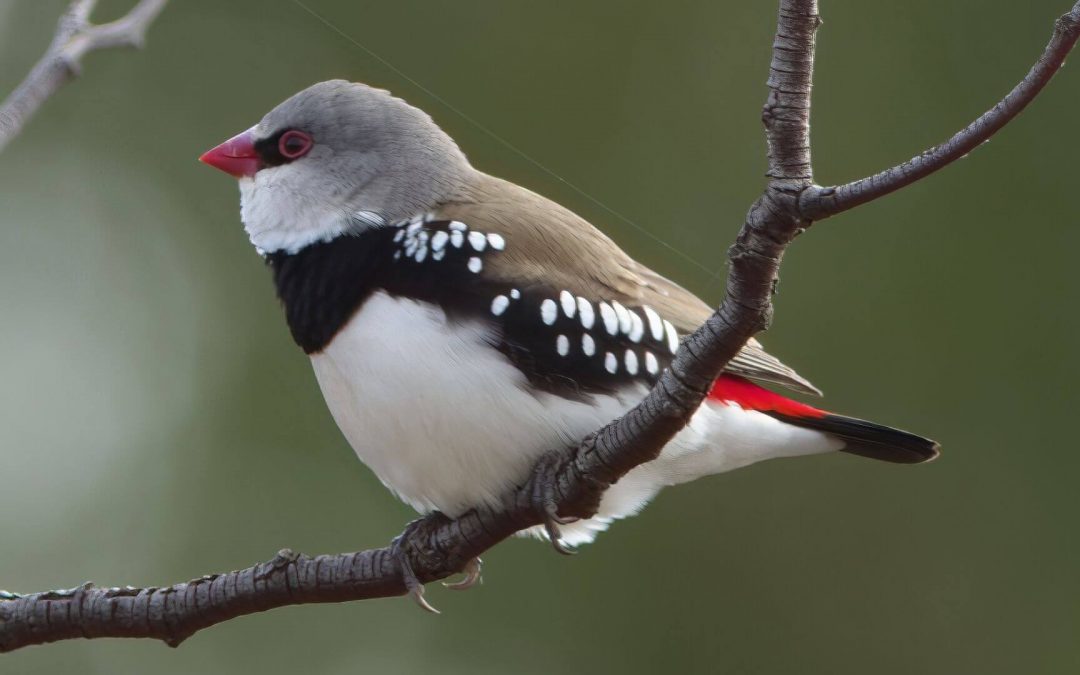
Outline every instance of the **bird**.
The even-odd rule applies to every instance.
[[[308,356],[330,413],[357,456],[390,491],[421,514],[439,513],[452,518],[480,506],[497,506],[509,491],[527,482],[537,462],[554,449],[569,449],[638,403],[671,362],[683,338],[707,320],[713,309],[696,295],[630,257],[615,242],[576,213],[528,189],[474,168],[456,142],[426,113],[385,90],[354,81],[332,80],[311,85],[273,108],[258,123],[203,154],[199,160],[239,179],[241,220],[247,236],[268,267],[293,340]],[[900,464],[922,463],[939,456],[939,444],[915,434],[817,408],[775,391],[820,396],[820,390],[751,339],[726,367],[688,423],[654,459],[635,468],[604,492],[595,516],[583,520],[557,519],[521,533],[549,539],[563,552],[590,542],[614,521],[637,513],[663,488],[775,458],[842,452]],[[423,590],[406,564],[402,570],[408,590],[424,608]],[[469,587],[479,578],[479,561],[472,561],[459,587]]]

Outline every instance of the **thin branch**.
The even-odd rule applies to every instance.
[[[0,105],[0,152],[16,136],[41,105],[64,84],[80,72],[82,59],[91,51],[119,47],[140,47],[144,44],[146,31],[164,8],[168,0],[140,0],[123,18],[101,25],[92,25],[88,20],[97,0],[75,0],[60,19],[52,41],[45,55],[38,61],[24,80]]]
[[[98,0],[74,0],[62,21],[66,21],[70,22],[69,31],[65,39],[69,38],[75,33],[85,28],[89,25],[90,16],[97,5]]]
[[[781,0],[768,84],[769,92],[763,115],[769,149],[768,181],[763,195],[752,205],[729,256],[731,267],[724,302],[704,325],[684,340],[672,364],[642,402],[622,417],[585,439],[578,449],[557,464],[555,493],[559,514],[583,517],[593,516],[602,492],[633,467],[654,458],[696,410],[716,376],[750,336],[766,327],[771,313],[771,298],[783,252],[796,234],[809,225],[803,197],[814,190],[810,158],[809,121],[815,35],[819,22],[816,0]],[[288,605],[346,601],[405,594],[402,571],[388,546],[378,549],[312,558],[283,549],[270,561],[227,574],[211,575],[166,588],[100,588],[87,584],[71,590],[22,595],[0,593],[0,651],[76,637],[150,637],[175,646],[200,629],[240,616]],[[454,520],[435,514],[406,529],[401,542],[414,572],[422,583],[443,579],[463,569],[467,562],[519,530],[542,523],[533,500],[535,485],[532,481],[506,497],[500,509],[473,510]],[[1055,36],[1075,29],[1060,21]]]
[[[945,167],[966,155],[988,140],[1027,107],[1037,96],[1064,64],[1066,58],[1080,37],[1080,1],[1070,11],[1058,19],[1051,39],[1040,57],[1025,77],[996,105],[946,141],[900,164],[868,177],[837,186],[827,187],[816,187],[803,193],[800,202],[801,211],[809,220],[820,220],[877,199],[909,185]]]

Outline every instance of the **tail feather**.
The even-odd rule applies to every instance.
[[[911,433],[855,418],[833,414],[787,398],[757,385],[742,377],[725,374],[716,380],[710,393],[710,398],[736,404],[746,409],[759,411],[789,424],[820,431],[842,439],[846,445],[842,451],[861,456],[894,463],[913,464],[934,460],[940,454],[940,445],[934,441]]]
[[[843,452],[883,461],[902,464],[915,464],[934,460],[940,453],[940,447],[937,442],[905,431],[858,419],[829,413],[821,417],[795,417],[767,411],[770,416],[791,424],[824,432],[841,439],[846,443]]]

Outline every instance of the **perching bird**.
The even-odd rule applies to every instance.
[[[314,85],[278,105],[256,125],[204,154],[200,159],[239,178],[242,221],[252,243],[268,263],[294,340],[309,355],[329,410],[358,456],[393,493],[422,513],[438,511],[452,518],[478,505],[491,504],[528,479],[539,458],[554,449],[576,447],[584,437],[631,408],[670,363],[681,339],[710,316],[711,307],[686,290],[632,259],[604,234],[566,208],[526,189],[474,169],[454,141],[425,113],[386,91],[336,79]],[[662,488],[772,458],[841,451],[896,463],[921,463],[938,455],[937,443],[910,433],[824,411],[784,397],[758,384],[777,385],[805,394],[820,394],[810,383],[751,341],[729,365],[689,423],[654,460],[634,469],[605,493],[596,517],[562,527],[560,536],[571,546],[589,542],[613,520],[635,514]]]

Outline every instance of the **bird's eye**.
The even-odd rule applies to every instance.
[[[281,135],[278,144],[278,148],[281,155],[287,159],[294,160],[303,156],[310,150],[313,144],[313,139],[307,134],[301,131],[295,130],[290,130]]]

